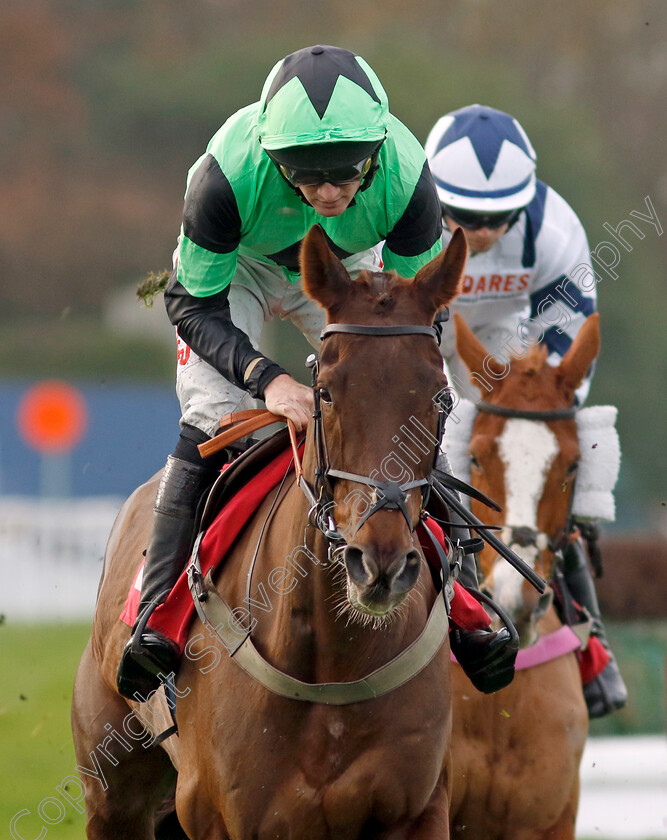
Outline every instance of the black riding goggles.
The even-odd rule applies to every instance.
[[[373,156],[367,156],[358,163],[346,165],[326,170],[311,170],[291,168],[276,161],[279,170],[285,179],[294,187],[321,185],[327,183],[337,186],[341,186],[361,180],[370,171],[373,161]]]
[[[442,209],[443,215],[450,218],[461,227],[470,230],[479,230],[483,228],[494,230],[506,225],[512,224],[518,216],[523,208],[516,208],[506,211],[485,213],[472,210],[466,210],[442,204]]]

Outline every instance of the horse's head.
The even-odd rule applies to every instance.
[[[599,315],[593,314],[585,322],[559,366],[548,365],[546,346],[537,346],[520,359],[513,359],[508,369],[493,358],[459,315],[455,317],[457,351],[469,369],[481,391],[480,383],[487,383],[490,389],[482,391],[483,400],[474,422],[469,451],[472,484],[502,505],[503,511],[497,514],[473,501],[473,512],[487,523],[502,526],[501,538],[546,580],[551,576],[555,546],[564,539],[579,454],[578,439],[573,407],[574,393],[599,351]],[[537,621],[544,615],[551,602],[550,589],[541,597],[526,580],[487,546],[480,557],[486,587],[497,601],[512,617],[524,645],[534,642]],[[503,408],[503,415],[492,413],[495,406]]]
[[[442,408],[437,398],[447,386],[440,352],[431,327],[437,311],[455,297],[466,256],[465,238],[455,234],[447,251],[422,268],[412,281],[393,273],[364,271],[353,281],[341,262],[330,250],[321,229],[316,226],[305,238],[301,255],[301,267],[305,291],[326,309],[328,325],[319,360],[316,395],[322,418],[309,433],[317,432],[314,448],[322,474],[315,480],[342,540],[338,554],[345,563],[347,603],[355,616],[385,617],[402,602],[420,577],[421,555],[413,530],[418,521],[441,430]],[[383,335],[381,329],[398,325],[412,328]],[[340,331],[342,325],[362,328]]]

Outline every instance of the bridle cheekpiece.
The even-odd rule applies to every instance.
[[[420,487],[422,494],[422,511],[427,502],[432,482],[431,476],[404,482],[382,480],[378,477],[358,474],[338,469],[331,466],[322,415],[320,390],[317,385],[319,370],[319,358],[313,353],[305,363],[311,369],[314,400],[313,421],[316,462],[314,486],[310,486],[302,474],[299,480],[302,490],[311,503],[310,520],[324,535],[329,543],[330,554],[346,543],[337,526],[332,512],[335,504],[331,490],[330,479],[340,479],[364,485],[372,489],[369,505],[357,522],[354,530],[355,534],[370,517],[379,510],[397,510],[402,513],[412,534],[416,524],[411,521],[407,506],[408,491]],[[325,327],[321,334],[322,341],[335,334],[345,334],[374,336],[421,335],[429,336],[438,341],[436,328],[420,325],[369,325],[342,323],[334,323]],[[434,447],[434,466],[441,443],[446,417],[445,409],[440,407],[437,435],[437,443]]]

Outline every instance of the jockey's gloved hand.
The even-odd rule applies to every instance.
[[[452,627],[449,638],[451,650],[467,676],[478,691],[488,694],[493,693],[507,686],[512,681],[515,671],[515,662],[519,647],[518,636],[512,636],[506,627],[494,632],[491,628],[472,630]]]

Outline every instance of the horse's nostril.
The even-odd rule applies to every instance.
[[[344,551],[344,558],[346,567],[349,575],[353,582],[360,586],[367,586],[373,583],[377,577],[378,571],[376,564],[368,557],[364,554],[362,550],[353,546],[347,546]]]
[[[392,593],[397,594],[406,592],[412,588],[416,582],[418,577],[421,561],[421,555],[415,550],[410,550],[399,564],[391,580],[390,586]]]

